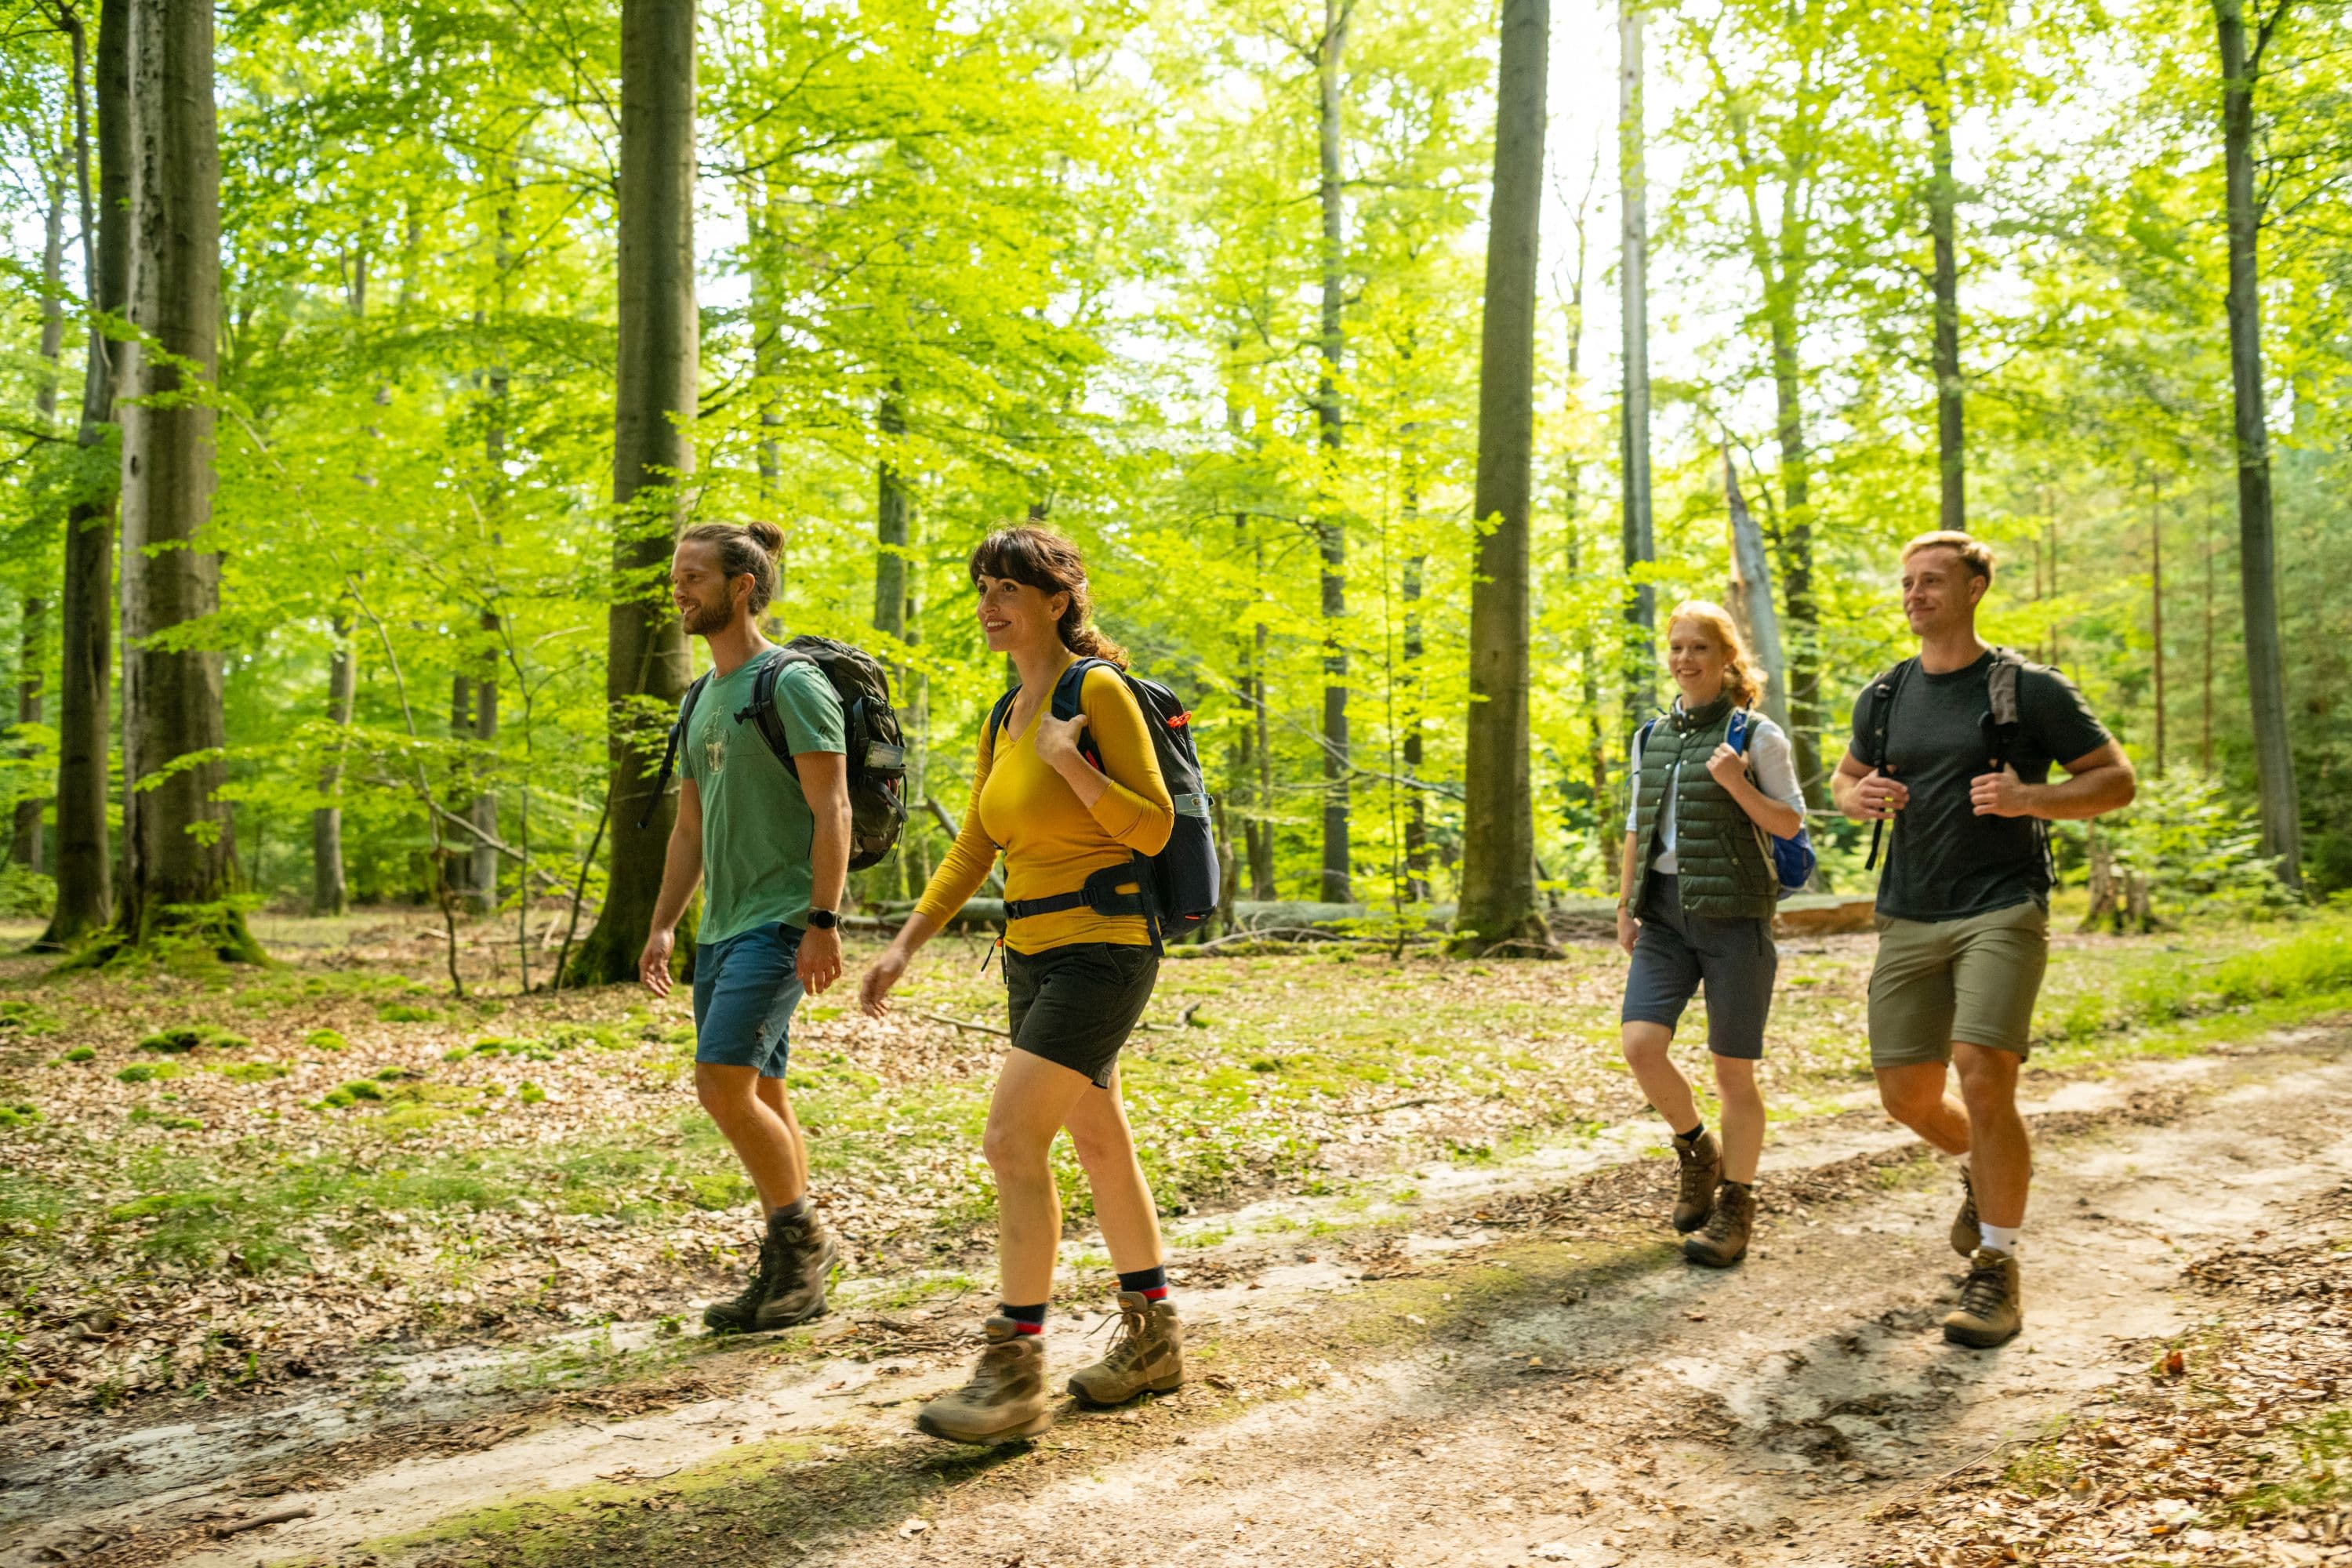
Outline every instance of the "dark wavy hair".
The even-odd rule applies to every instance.
[[[764,520],[744,524],[712,522],[691,526],[679,536],[681,542],[691,542],[711,545],[716,549],[722,574],[729,580],[741,574],[754,578],[749,608],[753,618],[762,614],[779,589],[778,559],[784,537],[779,525]]]
[[[1000,529],[987,535],[971,552],[969,568],[975,587],[982,575],[1022,583],[1047,594],[1068,594],[1068,603],[1056,626],[1061,640],[1074,654],[1106,660],[1123,669],[1129,664],[1126,650],[1090,624],[1092,606],[1084,561],[1076,544],[1054,531],[1030,523]]]

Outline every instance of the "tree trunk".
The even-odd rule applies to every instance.
[[[204,394],[214,378],[219,330],[219,172],[214,83],[214,11],[209,0],[131,0],[129,47],[131,115],[130,306],[132,321],[160,353],[126,343],[123,416],[122,464],[126,878],[114,928],[122,945],[138,947],[172,930],[195,931],[225,959],[259,959],[241,916],[225,904],[235,876],[232,820],[216,795],[224,778],[223,657],[216,648],[149,646],[152,642],[217,611],[220,556],[196,543],[210,521],[215,415]]]
[[[339,802],[344,763],[340,744],[321,766],[319,784],[320,795],[331,804],[314,809],[311,821],[313,872],[311,908],[313,914],[340,915],[348,909],[348,892],[343,861],[341,810]],[[356,691],[356,648],[352,639],[353,622],[348,610],[339,605],[331,621],[333,642],[330,656],[327,719],[331,725],[347,731],[353,721]]]
[[[1966,531],[1965,479],[1964,385],[1960,358],[1957,266],[1957,184],[1954,174],[1949,82],[1950,20],[1946,4],[1934,5],[1938,50],[1926,104],[1930,131],[1931,168],[1927,195],[1933,254],[1933,326],[1932,365],[1937,389],[1940,495],[1939,527],[1949,531]]]
[[[1402,749],[1410,797],[1404,830],[1404,844],[1409,897],[1416,902],[1427,902],[1433,897],[1429,873],[1427,796],[1420,783],[1424,753],[1423,677],[1424,637],[1421,612],[1425,559],[1417,550],[1402,563],[1402,592],[1405,606],[1402,647],[1409,695]],[[1408,525],[1418,537],[1420,497],[1418,475],[1416,470],[1407,481],[1403,508]]]
[[[1768,679],[1763,705],[1767,714],[1786,731],[1790,726],[1786,664],[1763,537],[1742,495],[1729,446],[1725,444],[1722,452],[1731,542],[1732,573],[1729,605],[1754,657]]]
[[[109,827],[109,730],[113,644],[115,473],[108,472],[78,491],[68,510],[59,607],[62,635],[58,688],[59,753],[55,826],[58,896],[49,924],[35,947],[61,952],[107,925],[112,911],[113,858]],[[124,350],[106,338],[97,316],[126,308],[128,292],[130,147],[128,64],[128,0],[106,0],[100,17],[95,68],[100,170],[97,200],[91,192],[89,93],[85,84],[88,41],[83,16],[69,4],[59,8],[71,46],[78,195],[89,327],[78,442],[84,450],[105,444],[114,415],[118,360]]]
[[[1345,262],[1341,73],[1352,0],[1325,0],[1325,28],[1318,53],[1319,200],[1321,216],[1320,369],[1318,388],[1318,437],[1324,468],[1318,535],[1322,562],[1320,586],[1325,634],[1322,741],[1324,788],[1320,897],[1327,901],[1352,901],[1349,777],[1351,763],[1348,713],[1349,655],[1344,642],[1346,532],[1331,482],[1343,440],[1343,416],[1338,379],[1344,353]]]
[[[1536,903],[1528,716],[1529,522],[1534,420],[1535,320],[1546,131],[1549,0],[1504,0],[1501,23],[1493,193],[1486,254],[1474,516],[1479,527],[1470,617],[1470,702],[1465,749],[1465,859],[1456,929],[1487,944],[1548,936]]]
[[[2167,721],[2163,565],[2160,481],[2152,476],[2149,519],[2151,559],[2151,640],[2153,661],[2154,738],[2153,772],[2158,778],[2163,777],[2166,770]]]
[[[467,911],[477,916],[493,914],[499,906],[498,878],[500,859],[492,840],[498,837],[499,817],[497,792],[486,784],[474,793],[467,814],[474,829],[463,852],[469,862],[466,885]],[[473,683],[472,738],[476,750],[473,772],[478,777],[493,769],[499,726],[498,643],[502,628],[499,614],[488,606],[478,616],[486,647]]]
[[[910,505],[908,492],[899,472],[897,457],[907,427],[896,378],[879,402],[877,423],[883,447],[877,469],[877,543],[875,602],[873,626],[895,639],[904,636],[907,587],[907,561]]]
[[[1793,290],[1784,284],[1777,292],[1784,297],[1769,308],[1782,501],[1779,559],[1790,635],[1784,651],[1788,673],[1788,707],[1794,763],[1808,805],[1819,810],[1826,805],[1826,780],[1822,763],[1819,610],[1814,595],[1809,461],[1804,427]]]
[[[1647,349],[1646,268],[1648,254],[1642,14],[1639,0],[1620,0],[1619,153],[1621,200],[1621,308],[1623,386],[1621,401],[1621,456],[1623,562],[1629,576],[1655,559],[1650,447],[1651,392]],[[1624,614],[1633,633],[1628,639],[1624,700],[1626,730],[1629,736],[1650,712],[1655,697],[1654,588],[1640,581],[1630,589]]]
[[[2263,848],[2287,887],[2301,889],[2299,795],[2289,736],[2275,579],[2274,525],[2267,431],[2259,291],[2259,238],[2263,212],[2255,189],[2253,100],[2263,50],[2289,2],[2280,0],[2250,52],[2242,0],[2214,0],[2224,82],[2222,101],[2229,268],[2227,297],[2237,459],[2245,657],[2259,793]]]
[[[597,922],[575,956],[567,984],[625,981],[634,976],[657,898],[676,802],[651,797],[663,737],[686,685],[689,665],[684,631],[658,592],[684,510],[684,487],[695,466],[691,435],[698,375],[698,331],[694,272],[696,20],[695,0],[624,0],[622,10],[622,116],[617,276],[619,344],[616,376],[614,601],[608,613],[608,761],[611,773],[610,873]],[[681,924],[678,951],[690,964],[692,934]]]
[[[35,427],[45,433],[52,431],[56,420],[64,326],[62,271],[66,188],[62,179],[52,174],[44,226],[42,316],[39,352],[42,367],[37,377],[34,403]],[[44,718],[42,667],[46,651],[47,603],[39,595],[27,594],[20,604],[20,655],[17,682],[17,723],[26,726],[39,725]],[[43,820],[47,802],[33,792],[16,803],[9,856],[14,862],[38,872],[44,865]]]

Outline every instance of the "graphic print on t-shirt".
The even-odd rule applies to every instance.
[[[724,769],[727,746],[727,733],[725,728],[714,727],[705,742],[704,773],[714,780]]]

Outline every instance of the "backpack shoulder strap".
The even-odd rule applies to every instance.
[[[1021,689],[1017,685],[1003,694],[992,707],[983,735],[989,745],[992,755],[997,735],[1008,722],[1010,710]]]
[[[1052,699],[1055,718],[1066,720],[1075,717],[1081,709],[1084,685],[1087,672],[1096,668],[1108,668],[1117,672],[1118,667],[1101,658],[1082,657],[1066,668],[1058,679]]]
[[[1751,710],[1741,708],[1734,710],[1729,719],[1727,730],[1727,742],[1736,753],[1745,756],[1748,748],[1754,716]]]
[[[1084,685],[1087,673],[1095,668],[1108,668],[1125,678],[1118,667],[1104,659],[1082,657],[1067,668],[1058,679],[1051,702],[1054,717],[1066,721],[1076,717],[1081,710]],[[1077,747],[1081,754],[1099,772],[1104,768],[1097,741],[1090,727],[1079,732]]]
[[[767,659],[755,670],[749,703],[734,716],[738,721],[751,721],[776,758],[791,769],[794,764],[790,742],[780,710],[773,698],[785,664],[793,661],[814,663],[806,655],[786,651],[782,657]]]
[[[707,673],[694,678],[683,694],[679,714],[669,729],[664,756],[654,788],[636,825],[641,831],[647,826],[654,812],[667,792],[680,748],[685,742],[696,703],[709,678]]]
[[[2003,726],[2014,725],[2021,721],[2019,693],[2020,677],[2029,663],[2021,653],[2004,647],[1995,647],[1987,677],[1989,707],[1995,723]]]
[[[1889,725],[1895,698],[1919,662],[1916,656],[1898,662],[1874,679],[1865,691],[1865,713],[1861,728],[1873,749],[1868,760],[1874,768],[1883,768],[1886,762]]]

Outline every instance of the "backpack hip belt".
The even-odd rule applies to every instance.
[[[1149,918],[1154,912],[1149,890],[1149,867],[1131,862],[1093,871],[1079,889],[1027,900],[1006,900],[1003,906],[1007,920],[1017,920],[1085,908],[1106,916],[1136,915]],[[1121,882],[1136,883],[1135,891],[1124,892],[1118,889]]]

